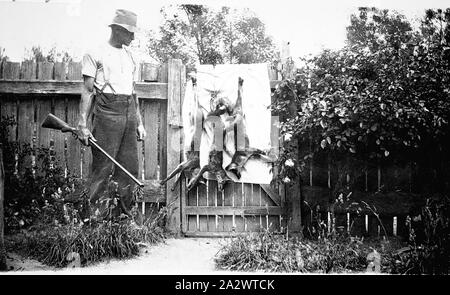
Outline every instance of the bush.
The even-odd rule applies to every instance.
[[[102,215],[90,204],[83,181],[59,164],[52,149],[37,147],[10,141],[8,134],[9,127],[16,123],[8,117],[0,121],[0,143],[4,151],[5,183],[5,218],[6,232],[10,235],[7,239],[7,247],[9,251],[16,251],[36,259],[50,266],[63,267],[69,263],[67,257],[71,252],[79,253],[82,265],[109,258],[127,258],[138,254],[140,243],[154,243],[162,241],[165,235],[162,225],[167,214],[167,208],[162,208],[157,215],[142,221],[136,202],[130,211],[123,213],[117,183],[110,179],[109,184],[100,197]],[[142,191],[137,189],[133,193],[134,200]],[[140,221],[138,226],[134,220]]]
[[[407,219],[407,225],[409,229],[409,245],[394,253],[389,257],[391,272],[398,274],[448,274],[450,265],[450,229],[449,225],[450,207],[448,196],[439,200],[434,200],[428,199],[420,214],[416,217]]]
[[[82,190],[84,184],[82,180],[68,171],[59,163],[51,149],[43,147],[33,147],[27,144],[9,140],[9,128],[17,123],[11,118],[3,117],[0,123],[0,142],[2,146],[5,172],[5,232],[11,233],[36,224],[66,223],[74,219],[78,221],[81,217],[85,206],[85,199]],[[75,203],[66,199],[73,199],[77,195]]]
[[[222,269],[240,271],[256,271],[260,270],[272,272],[311,272],[315,273],[348,272],[357,272],[364,271],[367,265],[366,260],[367,255],[376,248],[381,252],[388,250],[379,243],[373,243],[372,247],[363,243],[363,240],[339,236],[330,236],[326,238],[321,238],[317,240],[300,240],[296,238],[290,238],[288,239],[284,236],[274,234],[267,231],[258,232],[238,236],[234,238],[220,250],[215,261],[218,268]]]

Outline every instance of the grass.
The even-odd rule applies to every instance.
[[[301,240],[297,238],[287,238],[283,235],[276,234],[265,231],[241,235],[233,238],[221,248],[215,260],[216,265],[219,269],[237,271],[295,272],[310,273],[349,273],[365,272],[367,265],[366,256],[375,250],[384,256],[389,258],[389,253],[400,247],[399,242],[395,240],[388,241],[378,240],[365,241],[361,239],[342,236],[331,236],[314,240]],[[384,272],[389,272],[389,260],[385,258],[382,262]]]

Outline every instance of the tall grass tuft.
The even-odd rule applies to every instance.
[[[74,252],[80,255],[82,265],[114,258],[122,259],[132,257],[138,255],[141,247],[147,244],[153,244],[164,241],[165,235],[164,229],[159,226],[161,219],[165,218],[166,212],[164,207],[155,218],[146,220],[141,226],[130,219],[118,221],[105,221],[97,223],[87,224],[78,224],[54,226],[43,225],[32,230],[25,230],[11,237],[8,241],[8,248],[30,257],[38,260],[47,265],[57,267],[66,267],[69,263],[67,257],[70,253]]]
[[[327,273],[358,272],[365,271],[367,264],[366,260],[367,254],[373,251],[373,248],[365,245],[361,239],[336,236],[331,236],[314,240],[300,240],[297,238],[287,238],[283,235],[275,234],[265,230],[258,232],[245,234],[234,237],[226,244],[221,249],[215,259],[216,266],[220,269],[238,271],[294,272]]]

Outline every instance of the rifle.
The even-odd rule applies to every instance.
[[[70,132],[74,135],[78,137],[78,135],[76,132],[76,128],[72,127],[62,120],[54,115],[50,113],[41,124],[42,128],[47,128],[59,130],[64,133],[66,132]],[[109,159],[118,167],[138,185],[143,188],[144,184],[137,179],[127,170],[110,155],[104,150],[94,141],[90,138],[88,138],[89,144],[96,148]]]

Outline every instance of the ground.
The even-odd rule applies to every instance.
[[[13,253],[8,253],[8,265],[14,268],[6,274],[84,274],[82,275],[99,274],[105,275],[112,274],[153,275],[178,275],[201,274],[210,274],[231,273],[215,269],[214,257],[218,252],[222,245],[226,243],[226,239],[220,238],[170,238],[161,244],[148,246],[142,249],[141,255],[135,258],[124,260],[118,260],[116,259],[80,268],[66,269],[56,269],[42,264],[35,260],[23,258]]]

